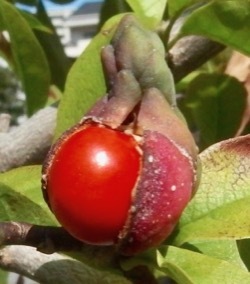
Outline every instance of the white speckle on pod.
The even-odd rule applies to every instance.
[[[155,174],[159,174],[160,172],[160,170],[159,169],[155,169],[154,172]]]
[[[151,163],[154,161],[154,157],[151,155],[149,155],[148,158],[148,162]]]
[[[172,191],[176,191],[177,188],[176,185],[172,185],[170,189]]]

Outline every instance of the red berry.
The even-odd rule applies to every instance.
[[[123,228],[127,220],[132,201],[132,192],[135,186],[140,172],[141,156],[138,150],[138,145],[134,137],[117,130],[112,129],[96,123],[84,123],[68,132],[63,136],[51,151],[44,170],[45,175],[46,190],[45,194],[51,209],[59,221],[74,237],[88,243],[95,244],[112,244],[116,242],[120,232]]]

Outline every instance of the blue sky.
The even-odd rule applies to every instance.
[[[54,3],[48,0],[44,0],[44,3],[47,9],[61,9],[76,8],[87,2],[100,2],[103,0],[75,0],[72,2],[68,4],[60,5],[56,4],[52,4]]]

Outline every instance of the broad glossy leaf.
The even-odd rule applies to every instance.
[[[21,80],[23,88],[27,98],[27,104],[28,114],[30,115],[45,105],[50,81],[50,76],[48,64],[44,52],[32,31],[32,29],[20,13],[15,7],[4,0],[0,0],[0,30],[6,30],[9,32],[14,62],[16,68]]]
[[[162,0],[158,1],[152,0],[143,0],[145,1],[137,0],[126,0],[127,2],[140,20],[141,20],[142,24],[143,22],[148,28],[155,29],[162,19],[166,7],[167,1],[168,0]]]
[[[243,53],[250,54],[250,2],[247,0],[222,0],[218,1],[213,1],[191,13],[191,14],[187,19],[181,29],[180,35],[182,36],[194,34],[208,37],[213,40],[217,41]]]
[[[98,35],[92,40],[90,44],[83,53],[77,60],[72,67],[68,75],[66,83],[65,92],[60,103],[58,113],[58,118],[56,130],[56,136],[58,137],[61,133],[74,124],[79,121],[86,112],[95,103],[97,99],[103,96],[106,92],[106,88],[100,57],[101,48],[109,43],[118,23],[123,15],[119,15],[109,20],[104,26]]]
[[[194,198],[184,212],[180,221],[178,232],[174,242],[180,244],[190,241],[199,240],[232,239],[240,239],[250,237],[250,222],[249,218],[250,210],[250,153],[249,149],[250,145],[250,135],[227,140],[212,146],[200,154],[202,169],[202,174],[199,188]]]
[[[20,221],[46,225],[52,224],[51,225],[56,224],[54,217],[50,211],[42,196],[40,180],[41,178],[41,166],[28,166],[25,167],[14,169],[5,173],[0,174],[0,221]]]
[[[164,247],[159,250],[157,255],[158,263],[160,270],[166,273],[173,279],[178,283],[187,284],[207,284],[230,283],[239,284],[246,283],[244,284],[250,283],[250,273],[226,261],[208,256],[198,253],[187,250],[169,246],[164,248]]]
[[[193,122],[200,132],[200,138],[199,145],[202,150],[215,143],[229,138],[234,136],[240,124],[242,116],[243,115],[246,103],[246,91],[243,85],[239,81],[232,77],[226,75],[213,73],[215,74],[199,74],[190,84],[185,98],[184,98],[182,106],[186,108],[189,114],[191,114]]]

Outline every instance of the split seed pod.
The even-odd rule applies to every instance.
[[[107,81],[108,94],[95,104],[79,123],[63,134],[50,151],[43,168],[43,191],[45,199],[61,224],[75,237],[85,242],[96,244],[115,244],[120,253],[126,255],[132,255],[158,245],[170,235],[178,221],[184,209],[193,195],[196,187],[197,148],[184,120],[176,106],[173,79],[166,63],[164,47],[156,34],[141,27],[132,15],[127,15],[121,21],[110,45],[103,48],[101,53],[103,66]],[[105,176],[110,171],[104,167],[98,172],[92,164],[92,157],[98,152],[93,152],[90,144],[84,142],[93,136],[93,145],[106,141],[104,153],[114,165],[114,176],[110,175],[110,180],[104,179],[104,184],[97,184],[89,181],[91,174]],[[59,175],[66,164],[68,168],[75,167],[71,178],[69,171],[64,174],[68,177],[61,177],[65,182],[57,181]],[[88,156],[87,147],[91,148],[90,160],[74,164],[77,155]],[[108,145],[117,145],[115,152],[126,153],[126,155],[114,155],[110,154]],[[78,141],[78,146],[71,148],[71,140]],[[118,144],[123,146],[123,141],[127,141],[125,146],[119,148]],[[73,200],[75,204],[68,204],[67,200]],[[103,136],[95,139],[99,132]],[[89,169],[90,165],[94,167],[93,171]]]

